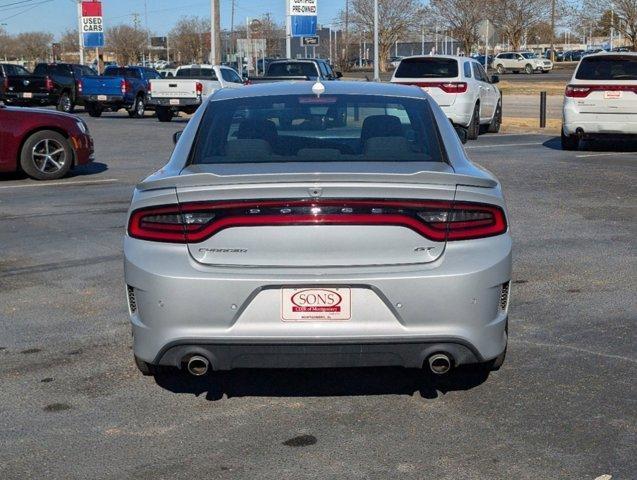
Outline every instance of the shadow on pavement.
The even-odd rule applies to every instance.
[[[585,152],[637,152],[637,140],[617,138],[605,139],[585,140],[581,141],[578,151]],[[560,137],[554,137],[544,142],[542,146],[555,150],[562,150]]]
[[[106,164],[98,162],[93,162],[86,165],[79,166],[72,169],[67,178],[87,176],[97,174],[104,172],[108,170],[108,166]]]
[[[241,397],[319,397],[342,396],[395,395],[413,395],[418,392],[423,398],[433,399],[446,392],[467,390],[482,384],[489,377],[489,372],[478,367],[463,366],[444,376],[437,376],[423,370],[396,368],[350,368],[328,369],[245,369],[212,373],[203,377],[192,377],[181,371],[171,368],[162,369],[155,376],[156,383],[161,387],[174,393],[192,394],[198,396],[205,394],[206,399],[212,401],[221,400],[225,394],[226,398]]]

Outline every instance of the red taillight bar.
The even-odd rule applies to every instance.
[[[144,208],[134,211],[130,217],[128,232],[131,237],[146,240],[176,243],[199,243],[227,228],[242,227],[305,225],[388,225],[408,228],[433,241],[447,241],[483,238],[505,233],[508,227],[504,212],[499,206],[477,203],[441,201],[357,200],[278,200],[235,202],[203,202]]]
[[[203,84],[200,82],[196,82],[196,94],[198,95],[202,95],[203,93]]]
[[[607,85],[585,85],[573,84],[567,86],[565,90],[565,96],[572,98],[584,98],[594,91],[631,91],[637,94],[637,85],[619,85],[615,84]]]
[[[408,82],[402,83],[401,84],[416,86],[422,88],[438,88],[447,93],[463,93],[467,92],[468,88],[468,84],[465,82]]]
[[[121,92],[124,95],[128,93],[131,89],[131,85],[129,81],[124,79],[122,79],[120,84]]]
[[[54,89],[54,84],[51,78],[47,76],[45,79],[45,87],[47,91],[53,91]]]

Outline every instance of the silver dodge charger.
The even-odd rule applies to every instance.
[[[460,365],[471,364],[490,370],[500,368],[506,354],[512,244],[501,186],[493,175],[470,162],[452,125],[429,95],[414,87],[358,82],[287,82],[216,91],[196,113],[181,134],[175,136],[176,146],[168,164],[135,187],[124,244],[126,285],[136,364],[144,374],[153,374],[158,366],[177,366],[194,375],[237,368],[401,366],[428,369],[440,375]]]

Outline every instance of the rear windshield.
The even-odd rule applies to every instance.
[[[576,74],[576,79],[585,80],[637,80],[637,56],[591,56],[583,58]]]
[[[305,76],[314,77],[318,76],[316,64],[308,62],[295,62],[293,63],[273,63],[268,68],[267,76]]]
[[[206,79],[217,80],[217,76],[213,69],[209,68],[183,68],[178,70],[175,77],[180,78],[185,78]]]
[[[426,99],[376,96],[342,95],[308,96],[286,95],[216,101],[210,103],[201,122],[191,160],[195,164],[237,163],[324,162],[355,162],[372,161],[395,162],[435,162],[444,161],[432,112]]]
[[[455,59],[436,58],[432,57],[430,58],[415,58],[402,60],[397,69],[395,75],[396,78],[450,78],[458,76],[458,63]]]
[[[124,68],[118,67],[109,67],[104,71],[104,76],[116,77],[117,76],[126,77],[141,78],[139,70],[135,69]]]

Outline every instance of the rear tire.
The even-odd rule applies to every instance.
[[[171,109],[163,107],[157,107],[156,110],[156,114],[158,118],[159,122],[170,122],[174,116],[174,112]]]
[[[90,117],[97,118],[101,117],[101,116],[103,112],[103,108],[100,106],[96,104],[91,103],[87,103],[85,107]]]
[[[502,105],[501,100],[499,100],[492,120],[488,127],[487,132],[492,133],[499,133],[502,121]]]
[[[579,137],[576,135],[566,135],[562,128],[561,135],[561,144],[562,150],[569,151],[573,151],[578,149],[580,141]]]
[[[56,109],[59,111],[67,113],[72,113],[75,106],[68,93],[63,92],[60,97]]]
[[[155,366],[148,363],[140,359],[136,356],[134,356],[135,365],[142,374],[144,376],[152,376],[155,374],[156,370]]]
[[[74,156],[72,148],[68,140],[64,136],[57,132],[49,130],[44,130],[35,133],[28,138],[23,145],[20,157],[20,167],[28,176],[36,180],[55,180],[64,177],[72,167]]]
[[[134,118],[143,118],[145,113],[145,101],[142,95],[136,97],[135,101],[132,107],[128,112],[129,117]]]
[[[476,103],[473,113],[471,121],[467,129],[467,135],[469,140],[475,140],[478,138],[480,131],[479,105]]]

